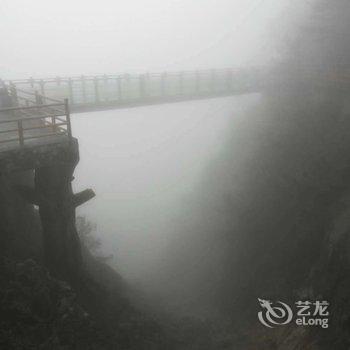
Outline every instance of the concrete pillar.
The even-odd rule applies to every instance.
[[[31,198],[39,207],[39,212],[42,224],[44,259],[45,264],[52,274],[57,277],[70,281],[74,281],[80,274],[82,266],[82,262],[81,249],[77,231],[75,225],[75,208],[74,199],[71,182],[73,177],[73,172],[76,164],[72,163],[63,163],[39,168],[35,170],[35,198]]]
[[[30,244],[32,251],[36,257],[37,250],[36,237],[32,235],[40,235],[40,227],[36,227],[37,222],[33,205],[20,196],[15,189],[18,186],[29,187],[33,185],[34,177],[33,170],[19,171],[7,173],[3,167],[0,171],[0,210],[1,214],[0,225],[0,248],[1,254],[5,254],[20,259],[28,258],[30,256],[27,248]],[[5,84],[0,79],[0,108],[9,108],[14,106],[14,103]],[[12,113],[0,113],[0,118],[9,119],[12,117]]]

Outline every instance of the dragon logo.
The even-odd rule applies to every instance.
[[[280,301],[278,302],[279,306],[273,306],[271,301],[260,299],[258,298],[259,303],[264,310],[259,312],[258,315],[259,320],[263,325],[267,327],[272,328],[277,325],[285,325],[291,322],[293,317],[293,313],[290,307],[286,304]]]

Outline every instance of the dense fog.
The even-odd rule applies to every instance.
[[[224,279],[232,278],[228,266],[235,270],[242,261],[249,262],[236,275],[239,282],[253,258],[245,256],[245,247],[253,257],[257,250],[251,246],[257,227],[275,239],[279,228],[289,209],[276,216],[276,223],[271,219],[279,205],[275,201],[286,202],[282,194],[274,194],[275,186],[282,186],[279,172],[286,164],[277,162],[269,140],[279,146],[283,137],[293,133],[293,126],[284,124],[279,113],[294,113],[296,108],[291,101],[295,96],[300,97],[294,90],[280,93],[288,107],[285,111],[279,103],[277,80],[287,74],[292,77],[296,65],[301,64],[304,69],[315,62],[321,67],[317,53],[324,49],[321,44],[311,51],[313,36],[303,38],[303,30],[308,33],[308,27],[299,26],[308,18],[313,26],[313,1],[294,4],[286,0],[246,1],[211,0],[177,1],[173,0],[131,1],[41,1],[29,2],[14,0],[0,3],[2,51],[1,78],[17,78],[157,71],[187,69],[257,66],[269,67],[275,79],[274,98],[268,93],[247,95],[135,108],[72,114],[73,133],[80,143],[80,160],[75,173],[74,190],[91,187],[96,191],[96,198],[79,209],[78,214],[97,225],[93,234],[103,242],[99,254],[114,256],[107,261],[125,278],[151,295],[171,300],[177,309],[196,308],[196,300],[210,309],[210,299],[230,298],[229,293],[236,293],[232,285],[225,291],[218,287]],[[261,196],[272,201],[265,208]],[[298,154],[290,153],[295,162]],[[288,177],[286,187],[292,186]],[[265,146],[270,158],[262,150]],[[193,298],[185,300],[192,293]]]
[[[214,231],[216,223],[200,222],[204,218],[188,204],[198,199],[198,191],[204,197],[222,196],[222,191],[203,188],[203,179],[207,178],[208,169],[227,145],[228,132],[238,123],[242,123],[246,110],[253,107],[259,100],[259,95],[247,95],[203,101],[89,113],[73,115],[73,133],[79,139],[81,159],[76,171],[74,187],[78,190],[90,186],[96,191],[97,197],[79,210],[78,214],[97,224],[95,235],[102,240],[102,255],[114,254],[110,264],[124,276],[145,285],[152,285],[163,264],[168,267],[166,252],[176,236],[180,234],[186,246],[186,237],[209,227]],[[294,18],[304,15],[307,7],[291,5],[286,1],[166,1],[154,0],[146,3],[139,1],[118,2],[105,0],[97,2],[67,1],[59,2],[37,1],[33,3],[18,0],[1,2],[0,9],[3,19],[1,23],[4,53],[0,68],[3,78],[133,72],[257,65],[270,63],[279,58],[283,52],[284,34],[289,41]],[[247,151],[234,150],[238,164],[248,157]],[[216,171],[222,175],[216,180],[219,187],[229,186],[222,178],[223,169],[218,165]],[[214,198],[208,198],[203,201],[211,202]]]
[[[208,164],[222,152],[228,129],[246,109],[253,106],[259,99],[257,95],[244,96],[135,108],[128,110],[112,111],[78,114],[73,119],[74,134],[79,138],[81,159],[75,174],[77,190],[92,186],[97,194],[96,198],[79,211],[79,215],[85,215],[93,222],[97,223],[96,235],[102,240],[104,252],[115,256],[112,263],[125,277],[146,280],[150,278],[155,263],[164,249],[171,242],[170,235],[176,235],[176,227],[182,227],[182,222],[195,220],[190,213],[180,214],[180,209],[192,200]]]
[[[276,17],[282,10],[289,12],[297,6],[285,0],[253,1],[235,0],[195,0],[191,1],[177,0],[153,0],[145,2],[140,0],[122,1],[103,0],[99,1],[68,0],[56,1],[39,0],[32,2],[23,0],[3,0],[0,4],[0,36],[3,53],[0,68],[2,78],[24,78],[29,76],[40,77],[63,75],[100,74],[203,68],[216,68],[261,63],[267,61],[277,53],[271,44],[278,35],[274,26],[280,27],[280,23],[276,24]]]
[[[104,0],[99,2],[64,1],[59,2],[37,1],[33,3],[17,1],[2,1],[0,7],[3,44],[3,57],[0,68],[2,78],[16,78],[105,73],[115,73],[258,65],[270,63],[280,55],[274,44],[279,38],[273,30],[281,25],[279,14],[289,18],[304,7],[292,6],[285,1],[187,1],[117,2]],[[149,265],[168,243],[171,235],[176,235],[177,222],[197,220],[180,214],[183,204],[192,200],[192,194],[199,190],[199,185],[209,163],[224,146],[229,128],[243,111],[255,104],[259,97],[254,95],[205,101],[183,103],[126,110],[88,113],[73,115],[73,131],[80,143],[81,160],[76,171],[75,187],[79,189],[87,186],[95,189],[98,197],[79,211],[97,225],[96,235],[101,239],[104,253],[115,255],[112,264],[128,277],[147,279],[154,266]]]
[[[349,229],[350,125],[349,116],[350,6],[348,0],[316,0],[304,1],[270,0],[209,0],[49,1],[1,0],[0,5],[0,38],[2,45],[0,68],[0,118],[2,135],[8,136],[1,154],[0,198],[2,253],[0,261],[0,334],[18,349],[17,333],[21,333],[23,348],[55,348],[57,344],[71,344],[72,348],[103,348],[139,349],[248,349],[309,350],[349,349],[349,266],[350,258]],[[305,302],[320,308],[321,301],[331,307],[329,333],[320,327],[299,328],[296,309]],[[33,339],[25,334],[36,333]]]

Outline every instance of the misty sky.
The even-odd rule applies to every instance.
[[[113,265],[125,276],[134,278],[145,276],[151,265],[158,257],[168,243],[173,231],[171,229],[181,216],[180,222],[194,222],[193,213],[179,214],[181,208],[193,200],[198,185],[210,161],[220,154],[224,146],[229,125],[260,99],[255,95],[247,95],[206,100],[98,112],[75,114],[72,119],[73,132],[79,141],[80,161],[76,169],[73,185],[75,193],[90,187],[94,189],[97,197],[78,208],[77,213],[86,217],[97,225],[96,235],[101,238],[105,254],[114,253]]]
[[[271,37],[271,23],[281,9],[285,8],[288,0],[117,0],[62,0],[58,1],[46,0],[0,0],[0,38],[2,45],[0,68],[0,76],[6,78],[84,74],[118,73],[127,71],[168,70],[209,67],[223,67],[254,62],[269,50],[267,37]]]
[[[277,55],[276,41],[284,44],[284,34],[293,9],[310,1],[271,0],[51,0],[0,0],[0,36],[1,44],[0,79],[91,74],[105,74],[203,68],[216,68],[262,64]],[[256,102],[257,96],[248,96],[161,106],[150,106],[137,109],[108,111],[73,116],[73,134],[79,139],[81,160],[76,169],[74,187],[79,190],[91,187],[96,191],[97,197],[77,211],[98,225],[98,235],[109,252],[114,253],[118,271],[133,277],[142,276],[168,242],[174,222],[184,222],[189,228],[195,220],[190,213],[178,220],[178,210],[190,201],[208,165],[224,144],[227,127]]]

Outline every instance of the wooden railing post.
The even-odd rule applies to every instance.
[[[51,117],[52,129],[53,133],[56,133],[57,132],[56,121],[56,117],[54,116]]]
[[[67,97],[66,99],[64,99],[65,110],[67,125],[67,131],[69,140],[73,139],[72,138],[71,120],[70,119],[70,112],[69,105]]]
[[[19,141],[20,147],[23,147],[24,146],[24,142],[23,127],[22,120],[18,120],[18,131]]]
[[[41,95],[44,96],[45,96],[45,82],[41,79],[39,83],[40,87]]]
[[[12,82],[10,82],[10,90],[12,102],[13,106],[18,106],[18,96],[16,87],[14,83]]]
[[[43,104],[43,97],[38,93],[39,92],[35,90],[35,103],[37,107],[36,110],[39,116],[40,112],[40,108],[39,106]]]
[[[43,104],[43,100],[42,96],[37,92],[39,91],[35,91],[35,99],[36,105],[41,105]]]

